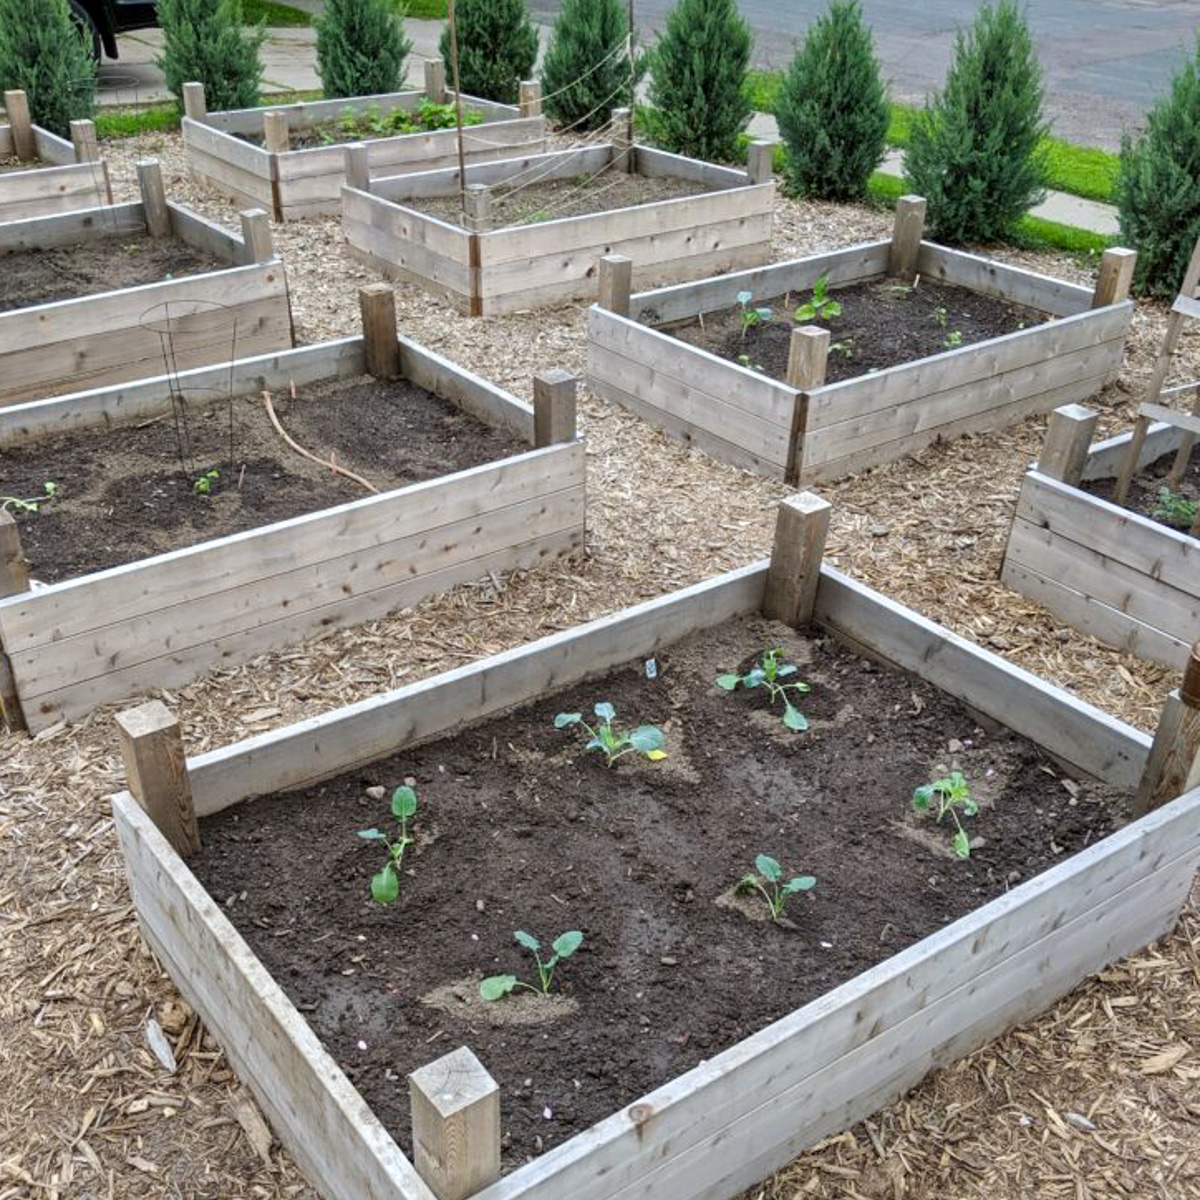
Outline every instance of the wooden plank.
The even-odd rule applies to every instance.
[[[876,277],[885,272],[890,241],[877,241],[739,272],[634,294],[631,298],[631,316],[636,320],[655,325],[664,325],[735,305],[740,291],[750,291],[755,300],[766,301],[811,289],[817,278],[826,276],[830,286],[847,285]]]
[[[1172,312],[1177,313],[1191,320],[1200,321],[1200,299],[1180,293],[1172,304]]]
[[[1096,411],[1077,404],[1060,406],[1051,413],[1037,465],[1039,472],[1072,486],[1079,485],[1099,415]]]
[[[34,123],[32,127],[36,157],[44,163],[54,166],[75,164],[77,160],[73,143]]]
[[[1049,753],[1116,787],[1135,788],[1148,752],[1150,738],[1048,682],[911,611],[824,565],[814,611],[817,621],[866,650],[911,672],[1039,745]]]
[[[156,699],[116,714],[115,719],[128,788],[155,825],[179,855],[184,857],[200,849],[201,843],[186,765],[180,723],[163,702]]]
[[[470,296],[470,267],[466,262],[454,256],[417,244],[403,241],[370,225],[343,215],[342,228],[349,249],[357,256],[374,265],[388,278],[409,281],[438,295],[445,295],[455,301],[464,300]]]
[[[1200,436],[1200,416],[1194,415],[1159,404],[1143,403],[1139,407],[1139,415],[1148,418],[1152,421],[1171,425],[1178,429],[1196,436]]]
[[[1123,461],[1131,437],[1131,433],[1127,432],[1094,444],[1090,447],[1082,478],[1084,482],[1116,477]],[[1183,438],[1182,432],[1164,424],[1155,424],[1150,427],[1135,469],[1140,470],[1163,455],[1177,450]]]
[[[1090,309],[1093,297],[1093,289],[1017,267],[1007,265],[992,259],[927,242],[922,242],[917,268],[921,275],[1025,306],[1059,317],[1066,317],[1083,313]]]
[[[184,117],[181,123],[181,130],[191,166],[190,156],[193,148],[218,161],[235,166],[247,174],[269,181],[275,177],[272,155],[261,147],[211,125],[216,114],[210,114],[207,122],[203,123]],[[254,132],[261,132],[263,110],[258,108],[254,128]]]
[[[682,179],[713,188],[728,188],[743,187],[753,182],[745,170],[722,166],[655,148],[638,145],[636,149],[635,172],[648,177],[661,177]]]
[[[229,265],[244,265],[249,261],[243,240],[217,223],[206,218],[190,209],[171,203],[168,207],[172,233],[186,243],[208,254]]]
[[[269,209],[274,209],[274,189],[271,181],[250,173],[233,164],[226,163],[193,147],[188,149],[188,165],[194,179],[206,184],[239,204],[249,207],[265,206]]]
[[[91,209],[105,204],[108,198],[105,175],[100,164],[88,162],[81,164],[27,171],[10,171],[0,175],[0,223],[21,220],[81,209]]]
[[[277,1134],[309,1181],[331,1200],[437,1200],[306,1023],[231,924],[128,793],[113,796],[112,809],[141,930],[160,961],[224,1049],[236,1073],[249,1085]]]
[[[267,734],[260,735],[188,760],[198,814],[208,815],[246,797],[299,786],[331,776],[472,721],[594,675],[673,642],[695,630],[709,628],[733,617],[759,610],[767,565],[759,563],[526,645]]]
[[[42,217],[0,223],[0,256],[92,241],[146,231],[144,209],[140,202],[101,206]]]
[[[386,234],[400,243],[409,243],[466,263],[469,236],[463,228],[389,201],[373,191],[369,193],[345,187],[342,193],[343,218],[346,223],[357,222]]]

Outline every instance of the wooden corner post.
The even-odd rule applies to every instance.
[[[98,161],[99,157],[98,141],[94,122],[90,120],[72,120],[69,124],[71,140],[77,161],[81,163]]]
[[[499,1087],[470,1048],[462,1047],[413,1072],[409,1078],[414,1168],[439,1200],[465,1200],[499,1177],[501,1128]]]
[[[139,187],[148,231],[151,237],[158,238],[169,236],[171,230],[170,210],[167,202],[160,164],[157,159],[143,159],[138,161],[136,168]]]
[[[361,287],[359,291],[360,308],[363,330],[365,366],[368,374],[378,379],[394,379],[400,376],[400,357],[397,330],[394,289],[386,283],[376,283]]]
[[[772,553],[764,591],[762,610],[764,616],[801,628],[812,619],[831,511],[830,504],[812,492],[804,492],[781,501],[778,511]]]
[[[543,94],[542,84],[536,80],[521,81],[519,88],[519,110],[522,118],[530,118],[543,115],[543,106],[542,102]]]
[[[0,511],[0,599],[22,594],[29,590],[28,566],[23,554],[19,530],[15,520],[8,511]],[[12,732],[25,732],[27,725],[20,702],[10,660],[0,644],[0,705],[5,723]]]
[[[1200,784],[1200,640],[1192,647],[1181,686],[1169,695],[1163,709],[1139,787],[1134,798],[1133,811],[1140,816],[1174,799]]]
[[[274,249],[269,217],[265,210],[259,208],[247,210],[240,213],[242,237],[250,263],[268,263],[274,256]]]
[[[185,858],[200,848],[200,839],[179,722],[161,701],[154,700],[117,714],[116,721],[129,790],[174,849]]]
[[[576,434],[577,377],[569,372],[561,369],[553,369],[534,376],[535,449],[575,440]]]
[[[1098,419],[1098,412],[1078,404],[1068,404],[1055,409],[1050,416],[1046,435],[1037,465],[1039,473],[1076,488],[1081,481]]]
[[[445,65],[443,60],[439,59],[425,60],[424,67],[424,88],[427,99],[434,104],[442,105],[446,102]]]
[[[491,224],[491,190],[488,185],[467,183],[464,190],[464,213],[465,225],[469,232],[477,234],[487,232]]]
[[[628,108],[617,108],[612,110],[611,121],[613,152],[613,164],[616,170],[625,173],[633,173],[635,169],[636,150],[634,145],[632,111]]]
[[[917,273],[921,241],[923,237],[926,213],[926,199],[915,195],[905,195],[897,201],[891,245],[889,255],[889,274],[904,280],[913,280]]]
[[[765,140],[750,141],[748,149],[747,172],[751,184],[762,184],[772,181],[774,174],[774,157],[777,143]]]
[[[288,114],[284,111],[270,110],[263,113],[263,126],[264,148],[270,153],[280,153],[287,152],[290,148],[290,134]]]
[[[801,391],[809,391],[823,386],[825,382],[830,341],[830,331],[819,326],[793,327],[790,338],[787,372],[787,385]]]
[[[345,181],[346,185],[359,191],[370,192],[369,158],[369,150],[364,142],[346,144],[343,153]]]
[[[36,160],[36,147],[27,95],[23,90],[16,89],[4,91],[4,102],[12,137],[14,152],[18,160],[26,162]]]
[[[199,82],[187,82],[182,85],[182,91],[184,107],[184,114],[187,118],[197,121],[204,121],[207,116],[207,107],[205,89],[203,84]]]
[[[1093,309],[1121,302],[1128,298],[1133,278],[1137,257],[1136,250],[1121,248],[1110,248],[1103,254],[1091,305]]]
[[[632,259],[622,255],[607,255],[600,258],[598,273],[598,302],[600,307],[624,317],[628,317],[630,312],[630,300],[632,288]]]

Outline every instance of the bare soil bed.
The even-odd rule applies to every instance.
[[[470,1045],[501,1084],[506,1166],[515,1166],[1110,832],[1121,820],[1122,795],[1108,788],[1069,780],[1031,744],[996,726],[983,727],[964,707],[923,682],[859,658],[834,641],[754,617],[686,638],[661,655],[653,681],[640,661],[518,711],[310,788],[246,802],[202,822],[203,850],[190,864],[405,1149],[410,1149],[406,1073],[459,1044]],[[609,770],[576,729],[553,727],[559,711],[590,712],[602,699],[614,703],[620,728],[651,721],[664,729],[668,758],[658,763],[628,756]],[[549,941],[572,927],[586,934],[582,950],[562,965],[551,1002],[524,992],[488,1005],[477,995],[480,977],[509,971],[528,979],[533,963],[511,938],[517,928]],[[761,691],[721,692],[714,677],[747,667],[770,646],[782,646],[813,690],[798,702],[811,726],[791,733]],[[376,826],[394,835],[387,796],[405,780],[417,790],[420,804],[398,904],[375,906],[368,885],[387,853],[355,833]],[[954,824],[912,811],[913,789],[953,769],[964,771],[981,811],[965,823],[976,847],[965,861],[950,850]],[[788,874],[813,874],[817,887],[791,899],[786,923],[771,924],[762,899],[732,891],[761,852],[777,857]]]
[[[503,183],[494,186],[492,200],[492,228],[499,228],[604,212],[706,193],[711,190],[700,184],[680,179],[624,174],[609,168],[598,180],[576,179],[519,185],[512,191]],[[463,211],[459,196],[418,198],[401,202],[407,206],[453,224],[463,224]]]
[[[48,480],[57,484],[57,494],[36,513],[16,515],[32,576],[43,582],[54,582],[365,497],[364,487],[293,452],[271,426],[261,399],[243,397],[177,418],[169,415],[135,427],[86,431],[0,451],[0,494],[25,498],[38,498]],[[383,383],[366,377],[305,386],[295,398],[272,397],[282,427],[305,449],[363,476],[382,491],[420,482],[520,452],[529,448],[423,389],[404,381]],[[219,472],[208,494],[197,494],[195,482],[211,469]]]
[[[337,118],[289,129],[289,149],[294,150],[355,143],[363,141],[436,131],[448,127],[443,124],[422,124],[418,111],[407,114],[413,119],[407,125],[393,127],[385,120],[360,119],[351,123]],[[265,147],[265,134],[260,131],[234,133],[238,139],[261,148]],[[482,116],[472,121],[470,111],[464,111],[464,127],[470,129],[482,124]],[[353,108],[347,108],[347,113],[354,113]]]
[[[71,246],[22,252],[0,257],[0,312],[118,290],[223,268],[229,265],[175,237],[153,238],[148,235],[125,235]]]
[[[1160,514],[1160,490],[1167,486],[1166,480],[1174,464],[1176,453],[1172,451],[1151,463],[1133,478],[1124,507],[1155,520],[1161,524],[1187,532],[1191,525],[1173,525]],[[1174,494],[1191,503],[1200,503],[1200,444],[1193,450],[1181,484]],[[1084,482],[1081,488],[1093,495],[1113,503],[1117,480],[1113,478]]]
[[[744,330],[740,306],[707,315],[698,320],[663,330],[678,339],[782,381],[786,379],[791,330],[797,325],[820,325],[832,332],[826,380],[835,382],[993,338],[1045,321],[1044,314],[957,286],[921,281],[914,288],[890,278],[832,290],[829,295],[842,306],[842,314],[831,319],[795,319],[795,312],[812,294],[795,292],[780,298],[749,300],[748,308],[771,307],[771,319]]]

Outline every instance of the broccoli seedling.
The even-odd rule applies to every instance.
[[[740,291],[736,298],[740,307],[741,337],[743,341],[749,329],[760,324],[764,324],[770,321],[772,317],[772,309],[768,307],[754,307],[750,305],[754,294],[749,291]]]
[[[391,812],[398,822],[398,836],[394,842],[377,828],[359,831],[358,837],[371,841],[382,841],[386,846],[389,857],[382,869],[371,878],[371,896],[379,906],[388,906],[399,897],[401,869],[405,851],[416,839],[409,834],[408,822],[414,817],[417,810],[417,797],[414,789],[408,786],[401,786],[394,790],[391,803]]]
[[[194,494],[198,496],[209,496],[220,477],[219,470],[211,469],[199,476],[193,483]]]
[[[31,498],[25,498],[6,496],[0,496],[0,511],[14,513],[21,515],[38,513],[42,505],[56,495],[58,488],[57,482],[51,481],[46,481],[43,486],[44,495]]]
[[[966,817],[974,817],[978,811],[978,805],[971,795],[967,781],[960,771],[954,771],[950,775],[917,788],[913,794],[912,803],[914,809],[920,813],[936,809],[936,820],[939,824],[949,813],[956,827],[956,832],[953,842],[954,851],[962,860],[970,857],[970,840],[962,824],[959,813]]]
[[[828,275],[822,275],[815,281],[811,299],[795,310],[794,319],[798,322],[806,322],[814,320],[831,320],[841,315],[843,310],[841,303],[831,298],[828,293]]]
[[[812,689],[803,680],[785,684],[780,681],[796,673],[798,668],[793,664],[781,660],[782,648],[773,648],[763,652],[759,661],[745,675],[727,674],[719,676],[715,681],[717,687],[732,693],[739,685],[747,689],[766,687],[773,707],[777,699],[782,699],[784,706],[782,718],[783,724],[794,731],[805,731],[808,727],[807,718],[792,704],[788,691],[794,691],[799,695],[808,694]]]
[[[524,988],[540,995],[549,995],[555,970],[559,963],[574,954],[584,940],[584,934],[577,930],[568,931],[559,935],[552,944],[553,955],[543,962],[539,941],[532,935],[522,930],[514,931],[514,940],[533,954],[538,972],[538,987],[526,982],[511,974],[492,976],[481,981],[479,990],[482,998],[488,1001],[496,1001],[509,994],[516,988]]]
[[[598,750],[605,754],[606,766],[611,768],[618,759],[629,753],[640,753],[653,762],[668,757],[662,748],[665,743],[665,736],[657,726],[643,725],[625,732],[615,730],[612,723],[615,716],[614,706],[607,702],[599,702],[594,707],[594,713],[600,720],[595,727],[588,724],[579,713],[559,713],[554,720],[555,728],[560,729],[578,725],[590,736],[584,750]]]
[[[1174,528],[1186,531],[1192,528],[1197,519],[1200,503],[1186,499],[1183,495],[1172,492],[1168,486],[1162,486],[1158,493],[1158,503],[1152,513],[1154,518]]]
[[[772,922],[778,922],[783,915],[789,897],[794,894],[812,889],[817,883],[816,877],[809,875],[795,876],[783,883],[783,870],[779,862],[771,856],[760,854],[755,859],[756,871],[748,873],[738,881],[735,891],[739,892],[749,890],[759,892],[768,905]]]

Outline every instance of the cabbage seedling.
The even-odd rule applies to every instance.
[[[750,890],[759,892],[770,909],[772,922],[778,922],[783,915],[789,897],[794,894],[812,889],[817,883],[816,877],[809,875],[795,876],[783,883],[783,869],[777,860],[765,854],[759,854],[755,860],[756,872],[751,872],[742,877],[736,886],[736,891]]]
[[[828,275],[822,275],[815,281],[811,299],[795,310],[794,319],[798,322],[806,322],[814,320],[831,320],[841,315],[843,310],[841,303],[831,298],[828,293]]]
[[[614,730],[612,723],[615,716],[615,708],[609,702],[599,702],[594,707],[594,712],[599,721],[595,727],[588,724],[579,713],[559,713],[553,723],[558,730],[578,724],[590,736],[584,750],[598,750],[604,753],[607,766],[611,768],[620,757],[630,753],[640,753],[653,762],[668,757],[662,748],[666,739],[660,729],[651,725],[643,725],[626,732]]]
[[[46,481],[43,486],[44,495],[26,499],[16,497],[0,496],[0,511],[17,513],[21,515],[38,513],[42,504],[51,499],[56,495],[58,485],[53,481]]]
[[[913,808],[920,813],[936,809],[936,820],[939,824],[948,813],[953,819],[956,829],[953,845],[956,854],[963,859],[970,858],[970,840],[963,827],[959,814],[968,817],[976,816],[979,807],[972,797],[966,779],[960,771],[954,771],[950,775],[917,788],[912,799]]]
[[[782,648],[773,648],[763,652],[760,661],[744,675],[730,674],[721,675],[715,680],[716,686],[732,693],[740,685],[748,689],[764,687],[768,690],[771,704],[782,698],[784,706],[782,721],[785,726],[794,731],[805,731],[808,727],[807,718],[792,704],[789,691],[802,695],[811,692],[810,686],[805,682],[781,683],[783,679],[795,674],[798,669],[795,665],[781,660]]]
[[[736,298],[740,308],[740,317],[742,325],[741,337],[743,341],[749,329],[757,325],[769,322],[772,316],[772,309],[768,307],[752,307],[753,292],[744,290],[738,293]]]
[[[405,851],[416,839],[409,834],[409,822],[415,815],[417,808],[417,797],[414,789],[408,786],[401,786],[394,790],[391,803],[391,812],[398,822],[398,836],[394,842],[377,828],[359,831],[358,837],[371,841],[381,841],[386,845],[389,857],[382,869],[371,879],[371,895],[378,905],[386,906],[398,899],[400,888],[400,875]]]
[[[559,963],[574,954],[584,940],[584,935],[578,930],[567,931],[559,935],[552,944],[553,955],[543,962],[539,940],[523,930],[514,931],[514,940],[534,955],[538,973],[538,987],[509,974],[488,977],[480,982],[480,994],[484,1000],[493,1001],[498,1000],[520,987],[541,995],[549,994],[555,970]]]
[[[194,493],[199,496],[206,496],[211,494],[213,488],[219,480],[220,476],[219,469],[210,469],[198,477],[193,484]]]

